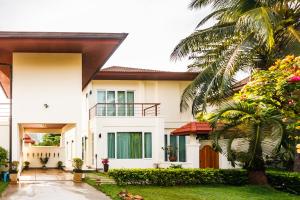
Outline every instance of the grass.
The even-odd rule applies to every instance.
[[[0,195],[1,197],[1,193],[5,190],[8,185],[8,183],[5,183],[0,181]]]
[[[139,195],[143,196],[147,200],[171,200],[178,199],[201,200],[263,200],[273,200],[277,199],[284,200],[294,200],[299,199],[299,196],[294,195],[278,191],[270,187],[256,186],[228,186],[220,185],[212,186],[214,185],[200,186],[178,186],[170,187],[148,186],[127,186],[109,185],[105,185],[97,186],[93,180],[86,179],[86,182],[109,196],[114,200],[118,200],[120,199],[117,194],[122,190],[127,189],[131,193],[135,195]]]

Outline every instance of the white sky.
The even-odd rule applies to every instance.
[[[170,55],[173,49],[179,41],[192,32],[199,21],[209,12],[209,8],[196,11],[188,9],[188,5],[191,0],[0,0],[0,31],[50,31],[99,32],[124,32],[129,33],[128,37],[105,65],[106,67],[114,65],[147,68],[174,71],[185,71],[188,62],[186,60],[181,62],[174,62],[170,61]]]

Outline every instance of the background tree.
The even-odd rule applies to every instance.
[[[191,101],[193,114],[205,111],[208,104],[217,105],[233,94],[232,87],[236,82],[235,78],[238,71],[242,70],[265,69],[273,63],[276,58],[282,58],[290,53],[298,55],[300,52],[300,2],[296,0],[210,0],[193,0],[189,7],[192,9],[199,9],[210,4],[213,6],[212,12],[200,21],[194,33],[181,41],[174,50],[171,56],[172,59],[177,60],[188,56],[193,62],[189,67],[200,72],[198,76],[185,90],[182,96],[181,103],[181,109],[189,108]],[[202,25],[212,18],[218,20],[214,25],[208,28],[202,29]]]
[[[60,137],[61,137],[60,135],[52,134],[45,134],[43,137],[42,142],[39,143],[38,146],[59,146],[60,144]]]
[[[288,56],[285,59],[279,60],[267,70],[257,70],[253,75],[251,80],[234,96],[232,104],[227,104],[216,112],[210,119],[213,126],[218,128],[214,132],[212,136],[215,141],[216,149],[222,150],[218,142],[221,135],[230,140],[227,147],[227,156],[234,166],[236,161],[243,163],[244,167],[249,170],[249,177],[252,182],[261,183],[267,180],[256,179],[264,173],[265,165],[269,158],[273,158],[279,156],[281,160],[289,164],[294,159],[296,142],[299,142],[300,118],[300,57]],[[247,142],[235,150],[232,144],[237,138]],[[223,125],[217,127],[219,121]],[[289,165],[289,170],[293,167]]]

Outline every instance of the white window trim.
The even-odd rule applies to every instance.
[[[133,92],[134,100],[133,104],[134,102],[135,104],[136,95],[136,91],[134,90],[130,90],[118,89],[120,90],[112,89],[97,89],[96,92],[96,104],[99,103],[98,100],[98,92],[105,92],[105,103],[109,102],[107,100],[108,94],[107,96],[108,91],[113,91],[115,95],[115,103],[118,103],[118,99],[117,96],[118,92],[124,92],[125,94],[125,105],[127,102],[127,92]],[[107,114],[108,110],[106,106],[105,112],[105,116],[100,116],[103,117],[131,117],[133,116],[128,116],[127,113],[127,106],[125,106],[125,115],[123,116],[119,116],[118,114],[118,110],[116,105],[116,115],[114,116],[108,116]]]
[[[153,133],[150,131],[132,131],[128,132],[124,131],[110,131],[106,133],[106,137],[108,138],[108,133],[114,133],[115,135],[115,147],[114,158],[110,158],[108,159],[117,160],[148,160],[152,160],[153,158]],[[117,158],[117,133],[129,133],[131,132],[138,133],[142,133],[142,158],[129,158],[121,159]],[[151,158],[145,158],[144,151],[145,151],[144,142],[144,137],[145,133],[151,133]],[[107,143],[106,149],[107,155],[106,155],[108,158],[108,142]],[[108,141],[108,139],[106,140]]]

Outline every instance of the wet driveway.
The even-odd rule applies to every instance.
[[[55,169],[49,169],[45,170],[39,169],[30,169],[22,172],[20,178],[20,183],[15,185],[9,185],[7,189],[4,193],[1,200],[109,200],[111,199],[104,194],[85,183],[73,183],[72,179],[73,175],[70,173]]]
[[[32,182],[28,181],[24,181],[17,185],[9,185],[3,196],[0,200],[110,200],[110,198],[95,189],[87,184],[83,183],[74,183],[71,181],[36,181]]]

